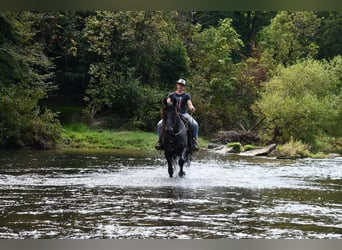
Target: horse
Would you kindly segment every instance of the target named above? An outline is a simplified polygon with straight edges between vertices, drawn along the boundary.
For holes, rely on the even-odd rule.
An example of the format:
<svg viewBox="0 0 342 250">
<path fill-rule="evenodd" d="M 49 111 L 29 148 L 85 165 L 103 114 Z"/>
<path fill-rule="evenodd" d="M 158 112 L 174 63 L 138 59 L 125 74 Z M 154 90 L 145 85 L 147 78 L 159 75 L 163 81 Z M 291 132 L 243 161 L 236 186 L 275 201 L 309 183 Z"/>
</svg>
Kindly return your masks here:
<svg viewBox="0 0 342 250">
<path fill-rule="evenodd" d="M 163 126 L 161 138 L 164 151 L 164 154 L 168 164 L 168 169 L 169 177 L 172 178 L 173 176 L 173 161 L 176 161 L 177 157 L 179 157 L 178 164 L 180 168 L 178 175 L 181 177 L 186 176 L 183 167 L 185 162 L 189 161 L 189 157 L 191 145 L 188 144 L 189 141 L 187 127 L 186 125 L 180 116 L 181 116 L 178 112 L 177 105 L 174 103 L 167 103 L 165 98 L 164 103 L 164 107 L 162 112 Z"/>
</svg>

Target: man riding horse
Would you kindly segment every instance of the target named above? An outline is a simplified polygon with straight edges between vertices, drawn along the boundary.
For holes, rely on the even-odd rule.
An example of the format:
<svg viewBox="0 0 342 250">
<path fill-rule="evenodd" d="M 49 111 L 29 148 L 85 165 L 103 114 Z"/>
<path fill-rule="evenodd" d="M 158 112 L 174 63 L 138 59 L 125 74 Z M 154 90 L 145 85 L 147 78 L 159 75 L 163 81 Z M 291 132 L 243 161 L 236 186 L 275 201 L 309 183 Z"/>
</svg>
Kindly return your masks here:
<svg viewBox="0 0 342 250">
<path fill-rule="evenodd" d="M 183 120 L 190 125 L 190 128 L 192 132 L 192 151 L 199 151 L 199 146 L 197 142 L 199 129 L 197 121 L 189 114 L 187 112 L 187 107 L 192 111 L 190 112 L 195 112 L 195 108 L 192 103 L 191 96 L 185 92 L 186 81 L 183 79 L 179 79 L 176 83 L 176 91 L 168 95 L 167 99 L 167 103 L 176 103 L 179 112 Z M 161 138 L 162 132 L 163 120 L 160 120 L 157 125 L 157 131 L 159 139 L 157 145 L 154 147 L 158 150 L 163 150 L 163 147 Z"/>
</svg>

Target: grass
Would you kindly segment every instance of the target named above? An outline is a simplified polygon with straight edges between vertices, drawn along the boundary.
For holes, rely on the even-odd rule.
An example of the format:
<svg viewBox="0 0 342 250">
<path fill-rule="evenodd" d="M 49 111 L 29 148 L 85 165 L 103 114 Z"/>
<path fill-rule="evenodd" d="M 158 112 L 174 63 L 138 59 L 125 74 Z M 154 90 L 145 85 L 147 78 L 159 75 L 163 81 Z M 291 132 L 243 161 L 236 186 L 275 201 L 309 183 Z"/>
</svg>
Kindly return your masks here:
<svg viewBox="0 0 342 250">
<path fill-rule="evenodd" d="M 139 150 L 150 151 L 155 151 L 154 147 L 157 141 L 157 135 L 155 132 L 131 131 L 120 130 L 100 129 L 89 128 L 85 123 L 74 123 L 64 124 L 63 141 L 61 148 L 64 149 L 84 149 L 88 150 L 107 149 Z M 279 157 L 294 158 L 302 158 L 306 157 L 315 158 L 326 158 L 325 154 L 320 152 L 312 153 L 310 150 L 310 146 L 302 142 L 291 139 L 289 142 L 282 145 L 277 145 L 277 154 Z M 239 152 L 247 151 L 256 148 L 252 145 L 242 145 L 238 142 L 226 144 L 229 147 L 234 147 L 234 151 Z M 199 140 L 200 147 L 203 149 L 208 147 L 209 142 L 206 140 L 200 137 Z"/>
<path fill-rule="evenodd" d="M 238 153 L 247 151 L 252 150 L 256 148 L 256 146 L 247 144 L 248 145 L 243 145 L 239 142 L 230 142 L 232 143 L 227 143 L 226 145 L 227 147 L 231 147 L 233 148 L 233 152 Z"/>
<path fill-rule="evenodd" d="M 313 153 L 310 149 L 311 149 L 310 145 L 309 145 L 297 140 L 293 140 L 293 138 L 290 138 L 292 139 L 288 142 L 284 144 L 280 145 L 277 146 L 277 149 L 275 153 L 274 153 L 277 157 L 282 158 L 296 159 L 299 158 L 325 158 L 328 156 L 327 155 L 321 152 L 317 152 Z M 234 153 L 238 153 L 243 152 L 250 150 L 252 150 L 256 148 L 256 146 L 252 145 L 243 145 L 239 142 L 233 142 L 231 143 L 227 143 L 226 146 L 228 147 L 232 147 Z"/>
<path fill-rule="evenodd" d="M 89 128 L 88 126 L 82 123 L 72 123 L 63 125 L 64 130 L 63 137 L 63 143 L 62 147 L 90 149 L 119 149 L 142 150 L 155 150 L 154 147 L 157 141 L 157 134 L 152 132 L 134 131 L 102 130 Z M 199 143 L 203 149 L 209 143 L 203 139 L 199 139 Z"/>
<path fill-rule="evenodd" d="M 103 130 L 89 129 L 86 125 L 82 124 L 77 124 L 64 125 L 64 136 L 65 146 L 73 148 L 87 148 L 110 149 L 152 149 L 157 140 L 157 137 L 155 133 L 151 133 L 139 131 L 123 131 L 107 130 Z"/>
<path fill-rule="evenodd" d="M 305 157 L 314 158 L 326 158 L 325 154 L 321 152 L 318 152 L 314 153 L 310 151 L 310 146 L 298 140 L 293 140 L 293 138 L 291 138 L 289 142 L 278 146 L 277 149 L 278 150 L 281 157 L 285 157 L 294 159 L 299 158 L 307 158 Z"/>
</svg>

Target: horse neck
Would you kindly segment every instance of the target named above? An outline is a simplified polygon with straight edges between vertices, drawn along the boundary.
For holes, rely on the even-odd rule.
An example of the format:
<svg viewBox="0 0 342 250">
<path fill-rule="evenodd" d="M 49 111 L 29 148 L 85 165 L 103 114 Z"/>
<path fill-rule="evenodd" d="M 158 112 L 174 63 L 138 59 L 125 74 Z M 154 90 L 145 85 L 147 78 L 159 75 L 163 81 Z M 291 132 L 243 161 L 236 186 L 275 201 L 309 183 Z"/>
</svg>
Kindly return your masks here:
<svg viewBox="0 0 342 250">
<path fill-rule="evenodd" d="M 176 115 L 175 116 L 175 120 L 174 127 L 172 128 L 176 129 L 174 131 L 175 134 L 179 133 L 182 129 L 184 129 L 185 126 L 180 117 L 180 114 L 176 111 L 175 110 Z"/>
</svg>

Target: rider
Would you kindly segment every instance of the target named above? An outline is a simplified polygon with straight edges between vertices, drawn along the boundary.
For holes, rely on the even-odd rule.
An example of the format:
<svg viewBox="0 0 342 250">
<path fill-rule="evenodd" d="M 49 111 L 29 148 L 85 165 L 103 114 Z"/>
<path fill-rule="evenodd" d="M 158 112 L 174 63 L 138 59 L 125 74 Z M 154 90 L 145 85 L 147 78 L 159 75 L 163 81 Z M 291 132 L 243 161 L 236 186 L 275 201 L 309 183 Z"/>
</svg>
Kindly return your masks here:
<svg viewBox="0 0 342 250">
<path fill-rule="evenodd" d="M 175 98 L 180 113 L 182 117 L 186 119 L 189 123 L 192 129 L 193 135 L 193 142 L 192 140 L 193 147 L 193 151 L 197 151 L 199 150 L 199 146 L 197 142 L 198 136 L 198 131 L 199 129 L 197 121 L 190 115 L 187 112 L 187 110 L 186 105 L 193 112 L 195 112 L 195 108 L 193 105 L 191 98 L 189 94 L 185 92 L 185 88 L 186 82 L 184 79 L 179 79 L 176 83 L 176 91 L 168 95 L 167 100 L 168 103 L 172 103 Z M 163 148 L 161 141 L 162 120 L 160 120 L 157 125 L 157 131 L 159 139 L 157 145 L 154 147 L 158 150 L 162 150 Z"/>
</svg>

